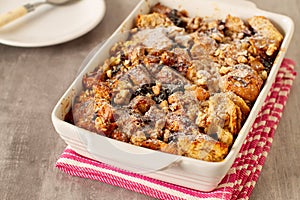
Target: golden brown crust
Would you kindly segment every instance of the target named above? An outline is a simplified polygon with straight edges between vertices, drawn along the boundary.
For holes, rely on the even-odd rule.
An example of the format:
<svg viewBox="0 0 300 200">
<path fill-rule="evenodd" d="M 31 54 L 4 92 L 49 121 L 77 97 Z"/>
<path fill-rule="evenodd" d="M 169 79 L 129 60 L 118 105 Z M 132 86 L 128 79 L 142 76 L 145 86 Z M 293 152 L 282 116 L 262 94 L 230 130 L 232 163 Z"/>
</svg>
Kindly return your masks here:
<svg viewBox="0 0 300 200">
<path fill-rule="evenodd" d="M 222 158 L 226 156 L 228 152 L 228 146 L 220 142 L 208 141 L 202 138 L 195 141 L 193 141 L 191 145 L 187 145 L 185 144 L 183 145 L 188 146 L 188 148 L 185 154 L 186 155 L 189 157 L 202 160 L 209 161 L 213 161 L 215 162 L 222 161 Z"/>
<path fill-rule="evenodd" d="M 283 40 L 283 36 L 282 35 L 275 27 L 271 22 L 270 20 L 263 16 L 255 16 L 253 17 L 252 17 L 247 20 L 251 27 L 259 34 L 271 40 L 275 40 L 278 45 Z"/>
<path fill-rule="evenodd" d="M 263 16 L 256 16 L 252 17 L 247 20 L 250 26 L 257 32 L 258 36 L 262 36 L 265 38 L 262 40 L 259 38 L 255 38 L 257 39 L 253 41 L 253 45 L 258 49 L 264 48 L 265 52 L 266 55 L 271 56 L 278 50 L 283 39 L 283 36 L 276 28 L 271 22 L 270 20 Z"/>
<path fill-rule="evenodd" d="M 250 66 L 246 65 L 237 65 L 233 67 L 232 71 L 231 71 L 222 77 L 222 85 L 223 83 L 222 89 L 225 91 L 231 91 L 233 92 L 242 98 L 246 101 L 254 102 L 259 94 L 263 83 L 263 81 L 256 71 L 253 70 Z"/>
</svg>

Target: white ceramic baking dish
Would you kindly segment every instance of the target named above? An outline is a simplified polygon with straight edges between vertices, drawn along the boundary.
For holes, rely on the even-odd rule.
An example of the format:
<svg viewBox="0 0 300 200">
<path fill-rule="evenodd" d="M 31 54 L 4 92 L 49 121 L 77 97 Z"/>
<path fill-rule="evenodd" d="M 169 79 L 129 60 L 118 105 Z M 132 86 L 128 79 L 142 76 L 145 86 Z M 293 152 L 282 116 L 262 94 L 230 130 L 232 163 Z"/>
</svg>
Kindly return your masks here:
<svg viewBox="0 0 300 200">
<path fill-rule="evenodd" d="M 200 16 L 210 18 L 225 18 L 227 14 L 238 16 L 244 19 L 257 15 L 263 15 L 270 19 L 284 35 L 284 39 L 282 43 L 280 51 L 275 61 L 269 76 L 246 121 L 226 158 L 221 162 L 208 162 L 164 153 L 132 145 L 98 135 L 77 127 L 64 121 L 64 117 L 71 107 L 74 96 L 79 93 L 82 89 L 81 81 L 84 74 L 91 71 L 105 60 L 109 55 L 109 50 L 115 42 L 126 39 L 126 34 L 119 34 L 125 32 L 132 27 L 135 17 L 140 13 L 148 13 L 151 6 L 156 4 L 158 0 L 142 0 L 109 39 L 99 48 L 94 53 L 85 66 L 83 70 L 74 81 L 61 98 L 55 107 L 52 113 L 52 120 L 55 128 L 63 140 L 75 150 L 79 154 L 123 169 L 142 174 L 149 177 L 194 189 L 204 191 L 210 191 L 216 188 L 233 163 L 261 107 L 274 80 L 281 63 L 283 59 L 294 30 L 294 26 L 292 20 L 288 17 L 258 9 L 253 3 L 241 0 L 159 0 L 163 4 L 171 8 L 188 10 L 189 16 Z"/>
</svg>

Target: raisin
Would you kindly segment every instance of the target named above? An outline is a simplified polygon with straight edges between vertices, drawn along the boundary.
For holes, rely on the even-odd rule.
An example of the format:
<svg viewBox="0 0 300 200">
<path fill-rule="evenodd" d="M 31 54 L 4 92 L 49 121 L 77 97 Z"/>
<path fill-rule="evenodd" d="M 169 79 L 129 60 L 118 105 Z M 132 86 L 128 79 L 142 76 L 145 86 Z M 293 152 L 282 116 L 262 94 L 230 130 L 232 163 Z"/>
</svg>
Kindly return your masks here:
<svg viewBox="0 0 300 200">
<path fill-rule="evenodd" d="M 152 83 L 150 84 L 145 84 L 143 85 L 135 91 L 132 97 L 133 98 L 137 96 L 144 96 L 148 94 L 153 94 L 152 88 L 155 84 L 156 83 Z"/>
<path fill-rule="evenodd" d="M 65 114 L 64 121 L 65 121 L 71 124 L 74 124 L 73 114 L 72 107 L 66 115 Z"/>
<path fill-rule="evenodd" d="M 185 76 L 185 74 L 186 74 L 188 69 L 188 65 L 182 62 L 178 62 L 180 63 L 177 63 L 173 66 L 171 67 L 174 69 L 181 73 L 181 74 Z"/>
<path fill-rule="evenodd" d="M 273 65 L 273 62 L 271 58 L 267 57 L 268 58 L 261 58 L 260 60 L 261 62 L 264 66 L 266 71 L 269 72 L 271 69 Z"/>
<path fill-rule="evenodd" d="M 168 138 L 168 142 L 166 143 L 171 143 L 171 142 L 175 143 L 178 142 L 179 133 L 178 132 L 175 132 L 171 133 L 171 134 Z"/>
<path fill-rule="evenodd" d="M 159 104 L 163 101 L 168 99 L 169 96 L 178 91 L 184 91 L 184 85 L 182 84 L 166 84 L 162 85 L 160 92 L 158 95 L 154 95 L 152 88 L 152 87 L 156 85 L 155 83 L 151 83 L 149 84 L 145 84 L 140 87 L 135 91 L 131 97 L 131 100 L 137 96 L 145 96 L 148 94 L 150 94 L 151 95 L 153 100 L 158 104 Z"/>
<path fill-rule="evenodd" d="M 179 14 L 178 10 L 174 9 L 172 9 L 171 12 L 167 13 L 167 16 L 174 24 L 175 25 L 179 27 L 185 28 L 187 24 L 186 22 L 181 19 Z"/>
<path fill-rule="evenodd" d="M 120 53 L 120 57 L 121 61 L 123 61 L 127 60 L 127 57 L 123 51 Z"/>
<path fill-rule="evenodd" d="M 112 76 L 113 76 L 119 72 L 122 66 L 122 64 L 118 64 L 120 65 L 113 66 L 112 71 Z"/>
<path fill-rule="evenodd" d="M 158 104 L 160 104 L 162 101 L 167 100 L 168 96 L 166 92 L 167 91 L 161 90 L 159 95 L 153 97 L 153 100 Z"/>
</svg>

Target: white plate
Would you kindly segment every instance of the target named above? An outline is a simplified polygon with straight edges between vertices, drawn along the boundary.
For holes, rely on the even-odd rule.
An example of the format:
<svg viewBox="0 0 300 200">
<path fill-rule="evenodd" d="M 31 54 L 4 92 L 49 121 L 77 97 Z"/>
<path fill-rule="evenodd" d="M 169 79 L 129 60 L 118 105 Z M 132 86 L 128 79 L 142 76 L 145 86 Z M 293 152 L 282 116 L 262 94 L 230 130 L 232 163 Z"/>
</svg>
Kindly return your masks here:
<svg viewBox="0 0 300 200">
<path fill-rule="evenodd" d="M 37 47 L 53 45 L 69 41 L 83 35 L 91 30 L 103 19 L 105 12 L 105 4 L 104 0 L 77 0 L 73 2 L 65 5 L 57 6 L 48 5 L 46 4 L 39 7 L 34 11 L 0 28 L 0 43 L 13 46 L 26 47 Z M 19 7 L 31 1 L 35 2 L 35 0 L 18 0 L 16 1 L 1 1 L 0 6 L 0 14 L 4 13 Z"/>
</svg>

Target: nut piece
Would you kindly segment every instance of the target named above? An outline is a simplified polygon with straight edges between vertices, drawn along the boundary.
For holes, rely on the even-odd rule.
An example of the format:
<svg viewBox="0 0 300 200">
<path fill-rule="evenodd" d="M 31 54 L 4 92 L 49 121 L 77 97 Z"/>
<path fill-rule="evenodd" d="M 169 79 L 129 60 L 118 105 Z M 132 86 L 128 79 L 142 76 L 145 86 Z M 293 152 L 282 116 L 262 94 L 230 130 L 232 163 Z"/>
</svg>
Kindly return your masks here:
<svg viewBox="0 0 300 200">
<path fill-rule="evenodd" d="M 115 131 L 111 134 L 111 138 L 114 139 L 124 142 L 129 142 L 129 140 L 126 134 L 121 132 L 122 131 Z"/>
<path fill-rule="evenodd" d="M 240 32 L 245 32 L 246 29 L 247 31 L 247 27 L 245 26 L 243 21 L 238 17 L 233 16 L 229 15 L 226 18 L 225 23 L 225 27 L 231 32 L 239 33 Z"/>
<path fill-rule="evenodd" d="M 129 105 L 135 112 L 140 113 L 144 115 L 150 108 L 151 106 L 156 104 L 156 102 L 149 97 L 145 96 L 138 96 L 131 100 L 131 101 Z"/>
<path fill-rule="evenodd" d="M 154 94 L 155 95 L 159 95 L 160 93 L 161 87 L 161 83 L 158 83 L 154 86 L 152 86 L 152 90 Z"/>
<path fill-rule="evenodd" d="M 200 101 L 203 101 L 209 98 L 209 96 L 210 96 L 208 91 L 201 87 L 197 87 L 195 90 L 196 94 L 196 98 Z"/>
<path fill-rule="evenodd" d="M 151 13 L 153 14 L 149 14 L 141 15 L 143 14 L 138 15 L 137 19 L 136 24 L 138 28 L 154 28 L 160 26 L 169 26 L 173 25 L 172 21 L 164 15 L 159 13 Z"/>
</svg>

